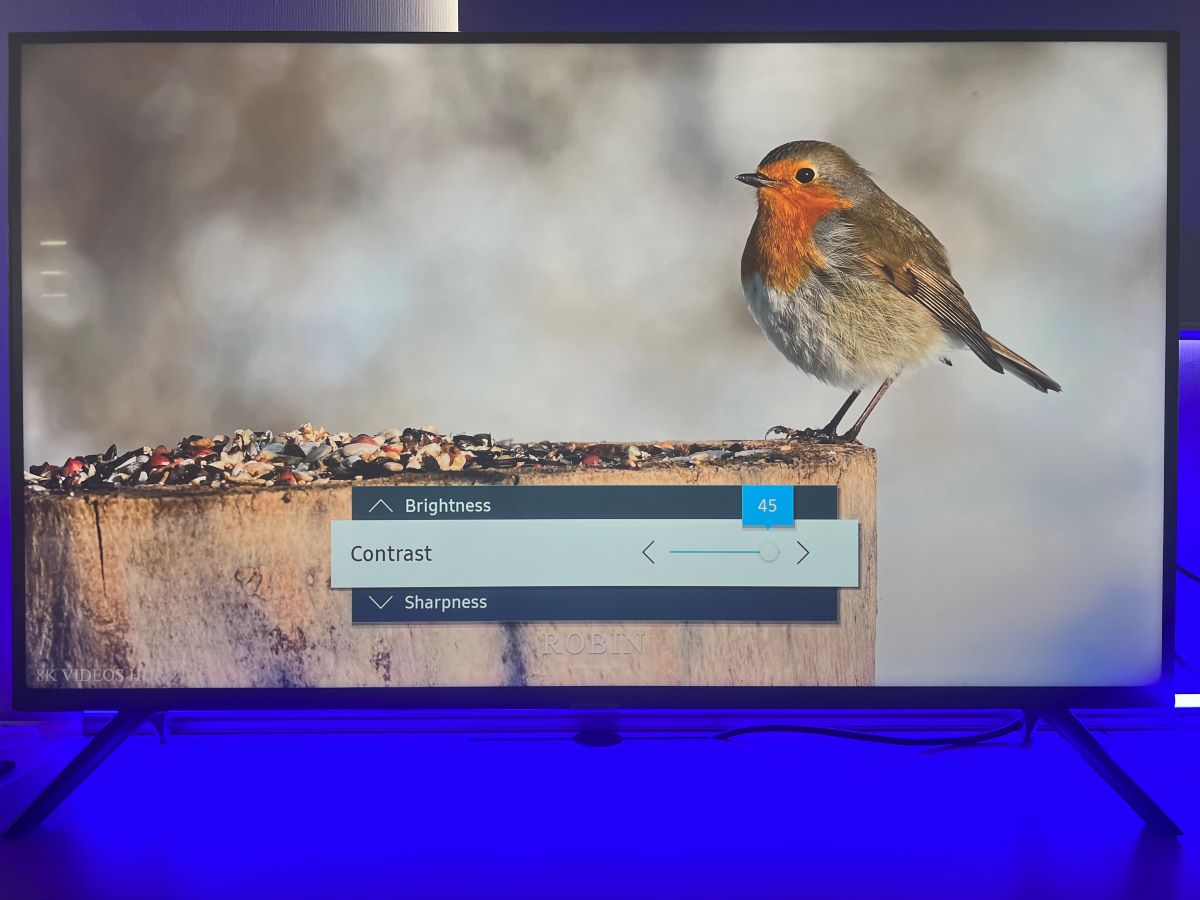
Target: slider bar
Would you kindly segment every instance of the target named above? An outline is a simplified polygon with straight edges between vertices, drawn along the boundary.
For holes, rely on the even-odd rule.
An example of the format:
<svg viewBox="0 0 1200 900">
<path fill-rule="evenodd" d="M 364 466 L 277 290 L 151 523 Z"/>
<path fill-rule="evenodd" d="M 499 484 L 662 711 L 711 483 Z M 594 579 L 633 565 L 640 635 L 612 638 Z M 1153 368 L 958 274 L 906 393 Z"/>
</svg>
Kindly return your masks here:
<svg viewBox="0 0 1200 900">
<path fill-rule="evenodd" d="M 668 552 L 674 554 L 739 554 L 760 555 L 760 550 L 700 550 L 678 549 L 673 549 Z"/>
</svg>

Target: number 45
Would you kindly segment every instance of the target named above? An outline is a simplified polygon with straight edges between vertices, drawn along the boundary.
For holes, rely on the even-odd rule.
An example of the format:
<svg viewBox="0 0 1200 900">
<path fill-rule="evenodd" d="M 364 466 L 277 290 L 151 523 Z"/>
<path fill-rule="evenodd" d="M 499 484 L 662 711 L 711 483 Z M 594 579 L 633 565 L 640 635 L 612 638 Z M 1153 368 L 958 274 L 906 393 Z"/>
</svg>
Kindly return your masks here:
<svg viewBox="0 0 1200 900">
<path fill-rule="evenodd" d="M 763 498 L 759 503 L 757 507 L 759 511 L 766 513 L 773 513 L 777 511 L 777 502 L 775 498 Z"/>
</svg>

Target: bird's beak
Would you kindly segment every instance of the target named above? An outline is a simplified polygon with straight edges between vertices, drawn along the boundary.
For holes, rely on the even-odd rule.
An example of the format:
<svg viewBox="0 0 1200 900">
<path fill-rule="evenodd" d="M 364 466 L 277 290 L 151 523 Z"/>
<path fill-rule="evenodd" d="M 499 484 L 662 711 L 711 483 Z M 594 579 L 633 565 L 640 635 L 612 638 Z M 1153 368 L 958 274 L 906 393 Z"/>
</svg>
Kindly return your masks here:
<svg viewBox="0 0 1200 900">
<path fill-rule="evenodd" d="M 739 181 L 753 187 L 759 188 L 774 184 L 773 180 L 758 172 L 740 174 L 734 177 Z"/>
</svg>

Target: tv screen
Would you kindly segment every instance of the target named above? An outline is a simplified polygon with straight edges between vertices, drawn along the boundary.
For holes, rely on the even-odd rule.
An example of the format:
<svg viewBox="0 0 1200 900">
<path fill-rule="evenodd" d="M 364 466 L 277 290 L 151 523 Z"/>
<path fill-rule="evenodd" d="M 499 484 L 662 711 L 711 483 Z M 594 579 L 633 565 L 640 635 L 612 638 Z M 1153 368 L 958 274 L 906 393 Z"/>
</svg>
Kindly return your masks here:
<svg viewBox="0 0 1200 900">
<path fill-rule="evenodd" d="M 22 706 L 187 705 L 541 705 L 548 703 L 936 704 L 1060 695 L 1120 702 L 1147 697 L 1164 672 L 1170 627 L 1163 545 L 1172 546 L 1172 374 L 1173 48 L 1161 38 L 858 40 L 795 36 L 519 40 L 469 36 L 236 40 L 91 36 L 16 40 L 10 127 L 16 695 Z"/>
</svg>

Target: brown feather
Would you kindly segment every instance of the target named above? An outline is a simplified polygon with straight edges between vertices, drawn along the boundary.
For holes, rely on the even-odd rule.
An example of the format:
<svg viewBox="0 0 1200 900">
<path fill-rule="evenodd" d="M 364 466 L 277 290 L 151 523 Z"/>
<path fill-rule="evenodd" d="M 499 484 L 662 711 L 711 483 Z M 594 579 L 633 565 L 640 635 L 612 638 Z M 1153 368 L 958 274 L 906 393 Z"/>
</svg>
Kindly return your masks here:
<svg viewBox="0 0 1200 900">
<path fill-rule="evenodd" d="M 1061 386 L 1053 379 L 1035 365 L 1012 350 L 990 335 L 986 335 L 988 341 L 994 351 L 1000 359 L 1005 371 L 1015 375 L 1023 381 L 1044 393 L 1050 391 L 1061 392 Z"/>
</svg>

